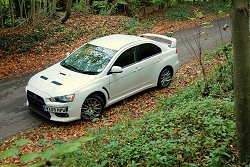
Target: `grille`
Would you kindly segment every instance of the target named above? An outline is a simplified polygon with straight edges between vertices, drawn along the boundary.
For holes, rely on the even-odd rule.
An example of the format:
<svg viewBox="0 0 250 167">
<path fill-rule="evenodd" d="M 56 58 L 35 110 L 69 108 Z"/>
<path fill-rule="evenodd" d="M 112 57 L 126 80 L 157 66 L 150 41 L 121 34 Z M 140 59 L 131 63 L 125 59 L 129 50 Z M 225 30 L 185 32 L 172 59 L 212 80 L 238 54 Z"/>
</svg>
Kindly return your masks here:
<svg viewBox="0 0 250 167">
<path fill-rule="evenodd" d="M 47 112 L 43 110 L 43 106 L 45 105 L 44 99 L 41 97 L 30 91 L 27 91 L 27 97 L 29 104 L 29 106 L 28 107 L 35 112 L 44 117 L 48 119 L 52 118 L 51 117 L 49 113 L 50 112 Z"/>
</svg>

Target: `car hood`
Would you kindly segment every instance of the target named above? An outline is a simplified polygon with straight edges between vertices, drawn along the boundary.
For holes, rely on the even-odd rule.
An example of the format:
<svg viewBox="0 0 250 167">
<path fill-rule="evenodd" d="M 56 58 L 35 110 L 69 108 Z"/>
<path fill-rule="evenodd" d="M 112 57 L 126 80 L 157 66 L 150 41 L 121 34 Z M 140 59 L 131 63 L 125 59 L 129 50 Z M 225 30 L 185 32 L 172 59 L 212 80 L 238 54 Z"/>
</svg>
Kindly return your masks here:
<svg viewBox="0 0 250 167">
<path fill-rule="evenodd" d="M 88 75 L 75 72 L 67 69 L 61 66 L 60 63 L 58 63 L 38 73 L 34 76 L 32 77 L 28 83 L 28 86 L 31 86 L 53 97 L 54 96 L 58 96 L 65 95 L 69 93 L 70 93 L 76 89 L 89 83 L 95 79 L 97 75 Z"/>
</svg>

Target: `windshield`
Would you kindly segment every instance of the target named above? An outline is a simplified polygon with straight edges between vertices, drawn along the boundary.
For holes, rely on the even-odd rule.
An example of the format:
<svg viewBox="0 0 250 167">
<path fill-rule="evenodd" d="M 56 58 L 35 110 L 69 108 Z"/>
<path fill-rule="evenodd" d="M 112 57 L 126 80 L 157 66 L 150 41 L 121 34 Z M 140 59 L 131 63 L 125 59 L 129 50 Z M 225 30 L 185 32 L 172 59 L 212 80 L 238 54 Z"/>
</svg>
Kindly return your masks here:
<svg viewBox="0 0 250 167">
<path fill-rule="evenodd" d="M 81 47 L 74 52 L 67 58 L 63 61 L 61 63 L 62 66 L 71 70 L 74 71 L 86 74 L 90 74 L 94 75 L 98 74 L 103 71 L 103 70 L 109 62 L 116 52 L 117 51 L 97 46 L 95 46 L 90 44 L 86 44 Z"/>
</svg>

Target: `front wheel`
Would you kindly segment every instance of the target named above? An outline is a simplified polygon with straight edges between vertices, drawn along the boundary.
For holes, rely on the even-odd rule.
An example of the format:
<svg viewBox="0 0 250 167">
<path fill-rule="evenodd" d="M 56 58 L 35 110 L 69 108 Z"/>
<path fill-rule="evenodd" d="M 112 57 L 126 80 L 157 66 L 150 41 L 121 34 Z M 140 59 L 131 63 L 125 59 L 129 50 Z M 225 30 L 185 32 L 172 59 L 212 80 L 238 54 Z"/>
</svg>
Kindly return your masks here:
<svg viewBox="0 0 250 167">
<path fill-rule="evenodd" d="M 173 74 L 173 70 L 169 67 L 165 67 L 161 72 L 158 78 L 158 87 L 161 88 L 165 88 L 169 86 L 171 82 Z"/>
<path fill-rule="evenodd" d="M 94 118 L 98 118 L 102 115 L 104 108 L 104 103 L 102 99 L 102 98 L 97 95 L 90 95 L 90 96 L 86 98 L 82 105 L 81 112 L 81 118 L 85 120 L 90 121 L 94 119 Z"/>
</svg>

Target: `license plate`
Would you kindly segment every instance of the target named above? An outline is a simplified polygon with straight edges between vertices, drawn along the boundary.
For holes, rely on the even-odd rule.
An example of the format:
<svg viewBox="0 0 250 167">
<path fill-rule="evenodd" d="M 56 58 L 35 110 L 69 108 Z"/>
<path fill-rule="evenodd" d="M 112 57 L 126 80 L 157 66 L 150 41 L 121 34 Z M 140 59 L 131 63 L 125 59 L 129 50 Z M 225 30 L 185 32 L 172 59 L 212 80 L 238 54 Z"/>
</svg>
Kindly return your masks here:
<svg viewBox="0 0 250 167">
<path fill-rule="evenodd" d="M 43 107 L 44 111 L 55 113 L 66 113 L 67 111 L 65 107 L 58 107 L 60 108 L 47 106 L 44 105 Z"/>
</svg>

